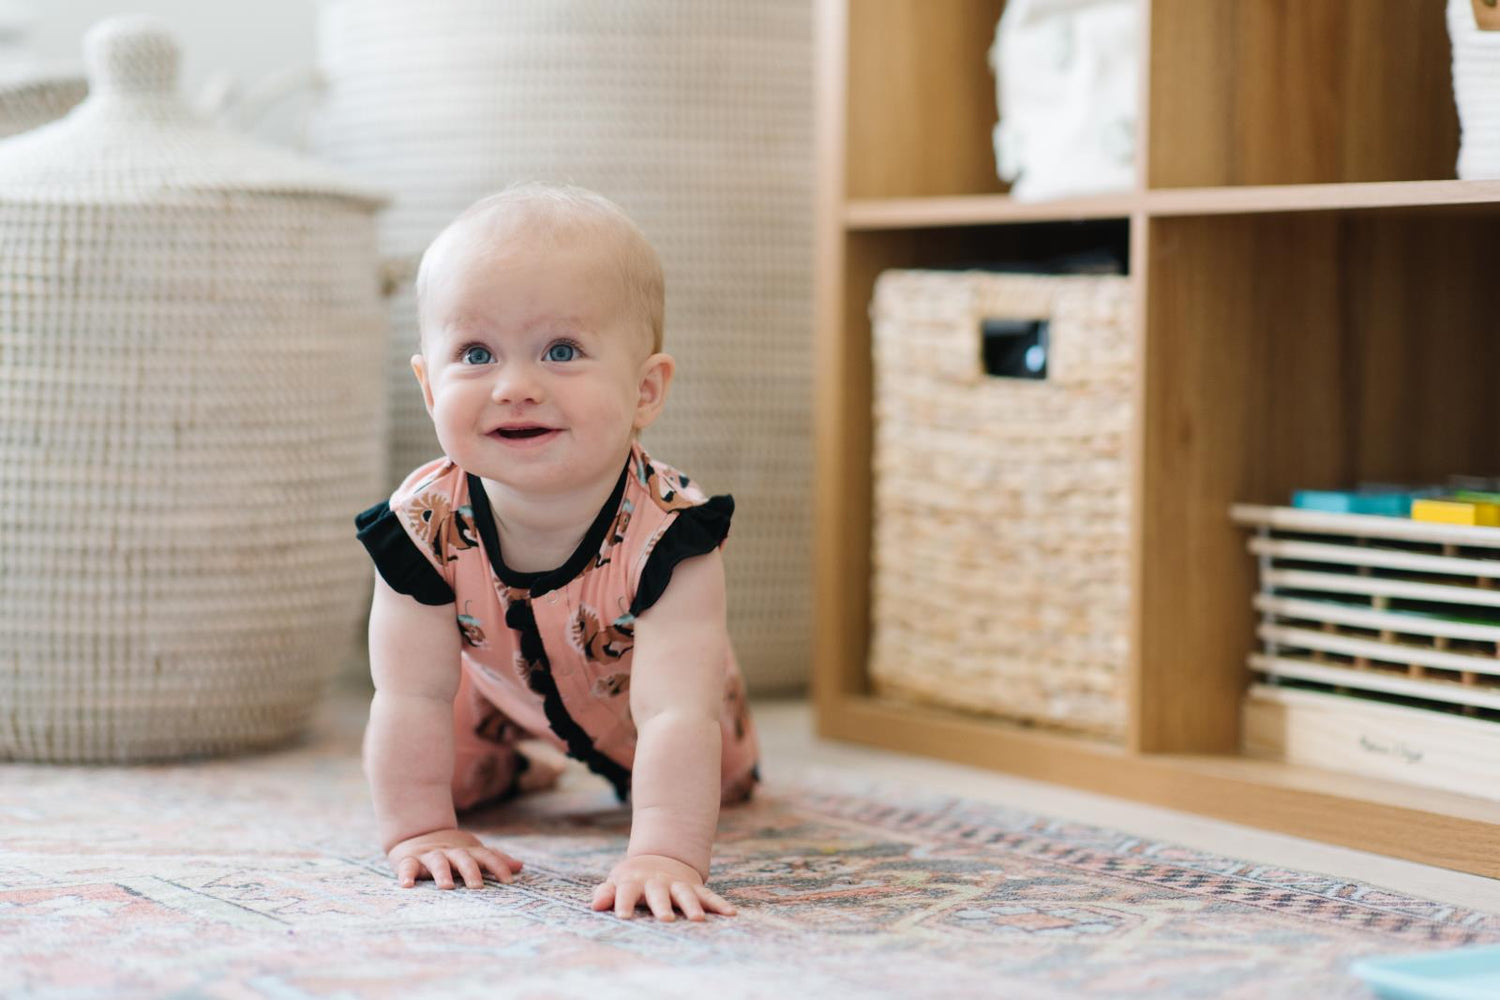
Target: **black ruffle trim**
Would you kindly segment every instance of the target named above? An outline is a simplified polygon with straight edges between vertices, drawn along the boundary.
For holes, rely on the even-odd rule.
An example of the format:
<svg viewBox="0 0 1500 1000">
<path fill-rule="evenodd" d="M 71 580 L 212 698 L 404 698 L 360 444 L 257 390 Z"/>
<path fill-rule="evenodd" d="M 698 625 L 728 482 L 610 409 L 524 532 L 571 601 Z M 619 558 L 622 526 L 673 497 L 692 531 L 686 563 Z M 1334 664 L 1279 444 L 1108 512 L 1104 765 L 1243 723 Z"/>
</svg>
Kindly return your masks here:
<svg viewBox="0 0 1500 1000">
<path fill-rule="evenodd" d="M 629 613 L 633 616 L 638 616 L 655 604 L 668 587 L 675 567 L 683 560 L 708 553 L 722 544 L 728 533 L 735 505 L 731 494 L 712 496 L 703 504 L 681 510 L 654 547 L 642 572 Z"/>
<path fill-rule="evenodd" d="M 393 590 L 412 597 L 420 603 L 435 606 L 454 603 L 454 593 L 444 578 L 422 554 L 400 523 L 398 516 L 390 509 L 388 501 L 383 501 L 355 515 L 357 536 L 365 547 L 381 576 Z"/>
<path fill-rule="evenodd" d="M 596 749 L 592 739 L 568 712 L 556 683 L 530 601 L 520 600 L 510 604 L 506 611 L 505 623 L 519 634 L 521 655 L 526 664 L 526 682 L 529 688 L 543 699 L 544 713 L 553 732 L 565 742 L 568 755 L 582 762 L 592 771 L 610 782 L 620 802 L 628 801 L 631 784 L 631 772 Z"/>
</svg>

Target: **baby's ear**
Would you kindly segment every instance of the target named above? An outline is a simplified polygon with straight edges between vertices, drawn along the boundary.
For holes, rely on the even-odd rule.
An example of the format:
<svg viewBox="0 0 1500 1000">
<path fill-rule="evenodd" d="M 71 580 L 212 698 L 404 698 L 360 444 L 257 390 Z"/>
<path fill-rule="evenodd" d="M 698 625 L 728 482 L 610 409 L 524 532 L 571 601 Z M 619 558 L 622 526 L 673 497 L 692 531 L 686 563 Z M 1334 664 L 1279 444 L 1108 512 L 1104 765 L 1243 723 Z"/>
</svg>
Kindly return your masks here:
<svg viewBox="0 0 1500 1000">
<path fill-rule="evenodd" d="M 638 402 L 633 426 L 637 430 L 643 430 L 655 420 L 662 410 L 675 369 L 675 359 L 664 353 L 657 353 L 648 357 L 641 365 Z"/>
<path fill-rule="evenodd" d="M 413 355 L 410 360 L 410 365 L 421 388 L 427 413 L 432 417 L 434 406 L 434 401 L 427 375 L 424 357 L 419 353 Z"/>
</svg>

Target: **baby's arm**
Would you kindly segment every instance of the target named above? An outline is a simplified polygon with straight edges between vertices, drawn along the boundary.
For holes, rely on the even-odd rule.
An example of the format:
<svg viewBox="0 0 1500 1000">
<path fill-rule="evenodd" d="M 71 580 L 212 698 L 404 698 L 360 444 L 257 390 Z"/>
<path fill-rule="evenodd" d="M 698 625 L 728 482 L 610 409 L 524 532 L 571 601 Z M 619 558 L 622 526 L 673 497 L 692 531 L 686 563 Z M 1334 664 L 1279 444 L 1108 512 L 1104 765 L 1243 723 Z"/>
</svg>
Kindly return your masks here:
<svg viewBox="0 0 1500 1000">
<path fill-rule="evenodd" d="M 469 888 L 482 888 L 484 867 L 506 883 L 521 863 L 484 846 L 475 836 L 458 830 L 451 789 L 454 764 L 453 703 L 458 689 L 461 647 L 452 604 L 430 607 L 398 593 L 377 577 L 370 619 L 369 646 L 372 677 L 376 688 L 364 745 L 365 769 L 370 786 L 382 845 L 403 886 L 412 886 L 417 878 L 429 873 L 440 888 L 454 888 L 451 868 L 456 868 Z"/>
<path fill-rule="evenodd" d="M 703 885 L 708 874 L 721 797 L 722 707 L 728 646 L 723 566 L 719 550 L 678 563 L 666 591 L 636 622 L 629 702 L 638 733 L 632 780 L 633 824 L 627 855 L 595 893 L 594 909 L 614 908 L 618 916 L 629 917 L 642 897 L 658 919 L 674 920 L 673 904 L 692 920 L 704 919 L 704 908 L 728 915 L 735 909 Z"/>
</svg>

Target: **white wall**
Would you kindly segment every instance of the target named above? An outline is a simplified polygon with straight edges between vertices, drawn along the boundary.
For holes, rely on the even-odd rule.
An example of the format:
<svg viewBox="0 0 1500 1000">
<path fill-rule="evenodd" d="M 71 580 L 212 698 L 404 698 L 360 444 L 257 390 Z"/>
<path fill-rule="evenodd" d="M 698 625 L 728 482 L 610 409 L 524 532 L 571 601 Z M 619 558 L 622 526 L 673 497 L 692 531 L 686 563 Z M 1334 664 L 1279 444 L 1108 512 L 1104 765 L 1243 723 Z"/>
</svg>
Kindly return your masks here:
<svg viewBox="0 0 1500 1000">
<path fill-rule="evenodd" d="M 127 13 L 149 13 L 164 18 L 174 30 L 183 49 L 183 92 L 194 100 L 217 73 L 228 73 L 245 86 L 289 66 L 311 66 L 314 59 L 317 0 L 2 0 L 0 12 L 14 10 L 29 12 L 31 25 L 26 48 L 40 57 L 71 59 L 81 66 L 81 38 L 91 25 L 107 17 Z M 292 99 L 270 111 L 254 132 L 277 141 L 294 141 L 305 103 Z"/>
</svg>

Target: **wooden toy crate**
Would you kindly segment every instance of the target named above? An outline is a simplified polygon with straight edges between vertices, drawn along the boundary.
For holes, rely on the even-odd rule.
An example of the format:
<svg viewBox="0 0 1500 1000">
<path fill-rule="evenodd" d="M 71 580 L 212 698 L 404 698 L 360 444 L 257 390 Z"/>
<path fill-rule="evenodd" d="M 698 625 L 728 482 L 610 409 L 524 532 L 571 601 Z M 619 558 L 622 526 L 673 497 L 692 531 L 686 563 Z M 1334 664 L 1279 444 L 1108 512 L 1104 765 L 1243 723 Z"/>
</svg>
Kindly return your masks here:
<svg viewBox="0 0 1500 1000">
<path fill-rule="evenodd" d="M 1233 519 L 1253 529 L 1248 548 L 1259 561 L 1260 588 L 1254 599 L 1260 648 L 1248 658 L 1256 678 L 1243 707 L 1243 742 L 1246 753 L 1500 799 L 1500 529 L 1433 524 L 1397 518 L 1315 512 L 1292 508 L 1235 506 Z"/>
<path fill-rule="evenodd" d="M 870 676 L 876 693 L 1118 739 L 1124 728 L 1123 674 L 1128 656 L 1129 602 L 1130 433 L 1136 360 L 1128 279 L 1114 276 L 1047 276 L 974 272 L 887 271 L 877 281 L 872 309 L 874 372 L 874 529 Z M 997 377 L 983 363 L 985 321 L 1047 321 L 1045 378 Z"/>
</svg>

